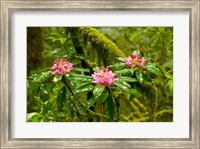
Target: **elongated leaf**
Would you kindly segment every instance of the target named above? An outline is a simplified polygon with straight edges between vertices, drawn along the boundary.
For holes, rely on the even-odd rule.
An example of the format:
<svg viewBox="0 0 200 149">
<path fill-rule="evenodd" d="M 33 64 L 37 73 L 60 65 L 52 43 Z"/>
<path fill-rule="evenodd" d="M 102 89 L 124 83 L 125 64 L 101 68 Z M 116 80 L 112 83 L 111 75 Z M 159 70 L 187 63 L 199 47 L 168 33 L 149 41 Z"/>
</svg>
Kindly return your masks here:
<svg viewBox="0 0 200 149">
<path fill-rule="evenodd" d="M 170 78 L 168 79 L 173 79 L 173 75 L 169 74 L 170 73 L 165 73 L 165 77 Z"/>
<path fill-rule="evenodd" d="M 117 57 L 119 58 L 115 58 L 118 60 L 124 62 L 126 61 L 126 59 L 121 57 Z"/>
<path fill-rule="evenodd" d="M 69 80 L 77 82 L 75 81 L 79 80 L 82 81 L 86 81 L 91 82 L 92 78 L 91 76 L 82 75 L 73 73 L 74 74 L 67 75 L 66 73 L 65 77 Z"/>
<path fill-rule="evenodd" d="M 52 40 L 53 44 L 57 39 L 58 38 L 51 36 L 45 39 L 49 39 Z"/>
<path fill-rule="evenodd" d="M 79 59 L 84 60 L 86 59 L 86 56 L 83 54 L 76 54 L 76 56 L 75 57 Z"/>
<path fill-rule="evenodd" d="M 123 82 L 118 81 L 114 83 L 116 85 L 120 88 L 124 90 L 128 90 L 132 87 L 128 84 L 129 83 Z"/>
<path fill-rule="evenodd" d="M 59 92 L 57 98 L 58 106 L 58 110 L 61 111 L 62 111 L 63 106 L 65 101 L 66 101 L 66 88 L 64 85 Z"/>
<path fill-rule="evenodd" d="M 85 83 L 80 86 L 76 89 L 75 93 L 80 93 L 93 90 L 94 86 L 91 82 L 87 83 L 89 82 Z"/>
<path fill-rule="evenodd" d="M 53 82 L 56 83 L 62 79 L 62 75 L 56 75 L 55 77 L 54 75 Z"/>
<path fill-rule="evenodd" d="M 108 91 L 104 92 L 103 92 L 101 96 L 99 98 L 101 102 L 103 102 L 107 99 L 108 93 Z"/>
<path fill-rule="evenodd" d="M 48 78 L 52 76 L 51 73 L 51 71 L 46 71 L 48 72 L 42 72 L 38 74 L 37 73 L 34 77 L 33 75 L 33 82 L 39 82 L 44 81 Z"/>
<path fill-rule="evenodd" d="M 135 72 L 133 71 L 135 70 L 126 68 L 115 72 L 115 74 L 119 75 L 124 74 L 131 73 Z"/>
<path fill-rule="evenodd" d="M 153 81 L 152 80 L 148 75 L 142 72 L 142 76 L 144 81 L 149 82 Z"/>
<path fill-rule="evenodd" d="M 131 82 L 137 82 L 137 79 L 136 78 L 126 77 L 120 77 L 119 79 L 120 81 Z"/>
<path fill-rule="evenodd" d="M 168 82 L 166 84 L 166 88 L 167 88 L 172 91 L 173 89 L 173 80 L 168 80 Z"/>
<path fill-rule="evenodd" d="M 141 72 L 140 71 L 136 71 L 136 76 L 137 80 L 141 83 L 143 82 L 143 76 Z"/>
<path fill-rule="evenodd" d="M 127 65 L 124 63 L 118 62 L 120 63 L 113 64 L 115 65 L 110 65 L 107 67 L 112 68 L 115 67 L 113 68 L 125 67 Z"/>
<path fill-rule="evenodd" d="M 73 68 L 73 71 L 84 72 L 90 72 L 90 70 L 89 69 L 79 68 Z"/>
<path fill-rule="evenodd" d="M 89 108 L 94 105 L 94 104 L 97 100 L 97 97 L 96 99 L 93 95 L 87 102 L 86 104 L 87 108 Z"/>
<path fill-rule="evenodd" d="M 149 63 L 150 64 L 146 64 L 145 67 L 146 69 L 155 74 L 158 75 L 162 76 L 162 74 L 161 70 L 157 67 L 156 66 L 155 64 Z"/>
<path fill-rule="evenodd" d="M 33 121 L 31 120 L 35 117 L 44 117 L 42 115 L 36 112 L 31 112 L 33 113 L 28 113 L 27 116 L 27 121 L 30 121 L 28 122 Z"/>
<path fill-rule="evenodd" d="M 113 122 L 114 116 L 115 106 L 111 95 L 109 93 L 106 100 L 107 102 L 107 106 L 108 110 L 107 108 L 108 112 L 108 115 Z"/>
<path fill-rule="evenodd" d="M 49 57 L 56 54 L 62 50 L 63 49 L 55 48 L 57 49 L 45 51 L 42 53 L 44 57 Z"/>
<path fill-rule="evenodd" d="M 98 84 L 100 85 L 96 85 L 93 91 L 93 94 L 95 98 L 96 98 L 100 97 L 103 92 L 105 88 L 105 85 Z"/>
</svg>

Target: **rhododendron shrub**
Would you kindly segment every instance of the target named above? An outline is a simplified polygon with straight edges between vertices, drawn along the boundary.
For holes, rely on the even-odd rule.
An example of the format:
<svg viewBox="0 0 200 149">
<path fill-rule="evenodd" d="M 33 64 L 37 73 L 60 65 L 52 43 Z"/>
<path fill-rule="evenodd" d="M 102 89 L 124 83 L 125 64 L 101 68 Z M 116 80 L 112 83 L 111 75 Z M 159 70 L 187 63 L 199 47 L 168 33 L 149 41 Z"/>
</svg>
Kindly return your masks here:
<svg viewBox="0 0 200 149">
<path fill-rule="evenodd" d="M 164 111 L 159 105 L 165 100 L 163 96 L 167 96 L 167 99 L 171 99 L 173 94 L 163 94 L 161 90 L 172 91 L 173 77 L 169 68 L 162 67 L 153 57 L 141 50 L 134 50 L 124 54 L 117 51 L 117 47 L 109 40 L 101 34 L 100 38 L 105 44 L 94 43 L 98 35 L 94 29 L 87 28 L 82 36 L 86 36 L 86 31 L 91 31 L 87 35 L 87 39 L 81 39 L 81 32 L 76 32 L 76 28 L 70 28 L 61 32 L 52 34 L 44 40 L 46 40 L 51 43 L 52 49 L 45 50 L 43 54 L 46 60 L 46 68 L 32 73 L 27 79 L 28 97 L 32 98 L 32 102 L 27 103 L 35 105 L 32 109 L 28 109 L 27 121 L 32 122 L 121 122 L 138 122 L 142 121 L 146 122 L 163 121 L 159 119 L 162 115 L 167 115 L 167 121 L 172 121 L 172 111 L 169 106 L 169 104 L 164 107 Z M 113 55 L 112 60 L 108 63 L 110 57 L 102 59 L 100 52 L 96 53 L 96 57 L 90 57 L 95 55 L 94 50 L 98 48 L 105 53 L 106 45 Z M 164 89 L 163 84 L 167 84 Z M 96 47 L 89 48 L 94 45 Z M 165 101 L 169 103 L 171 101 Z"/>
</svg>

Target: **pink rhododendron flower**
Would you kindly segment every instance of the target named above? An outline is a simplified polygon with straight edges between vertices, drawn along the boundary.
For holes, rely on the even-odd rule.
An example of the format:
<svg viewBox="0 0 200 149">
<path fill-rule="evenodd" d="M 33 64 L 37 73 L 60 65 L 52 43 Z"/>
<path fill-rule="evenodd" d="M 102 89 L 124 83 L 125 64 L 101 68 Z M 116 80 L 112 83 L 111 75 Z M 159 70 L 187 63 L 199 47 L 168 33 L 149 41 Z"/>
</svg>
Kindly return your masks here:
<svg viewBox="0 0 200 149">
<path fill-rule="evenodd" d="M 59 60 L 57 60 L 53 63 L 55 64 L 51 67 L 52 73 L 52 75 L 62 75 L 66 73 L 66 72 L 70 72 L 72 70 L 72 66 L 73 66 L 70 62 L 65 60 L 62 58 Z"/>
<path fill-rule="evenodd" d="M 126 63 L 125 63 L 127 66 L 131 68 L 132 67 L 136 67 L 138 65 L 142 66 L 143 68 L 146 62 L 147 61 L 143 59 L 139 59 L 140 57 L 140 55 L 133 54 L 132 56 L 129 55 L 126 59 Z"/>
<path fill-rule="evenodd" d="M 93 73 L 95 74 L 92 74 L 93 81 L 92 82 L 96 84 L 96 85 L 101 84 L 109 85 L 113 83 L 116 79 L 115 80 L 115 75 L 116 74 L 112 73 L 112 71 L 108 69 L 108 67 L 104 68 L 101 68 L 101 71 L 99 72 L 97 71 Z"/>
</svg>

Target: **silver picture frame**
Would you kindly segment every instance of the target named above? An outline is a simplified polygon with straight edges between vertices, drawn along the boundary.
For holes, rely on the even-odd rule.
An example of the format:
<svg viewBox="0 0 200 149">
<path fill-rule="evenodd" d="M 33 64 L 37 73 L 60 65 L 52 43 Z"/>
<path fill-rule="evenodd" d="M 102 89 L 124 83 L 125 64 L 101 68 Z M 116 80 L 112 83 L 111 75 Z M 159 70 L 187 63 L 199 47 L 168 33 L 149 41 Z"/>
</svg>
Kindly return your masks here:
<svg viewBox="0 0 200 149">
<path fill-rule="evenodd" d="M 1 18 L 1 33 L 0 67 L 0 105 L 1 109 L 0 124 L 1 149 L 18 148 L 70 148 L 191 148 L 196 149 L 200 148 L 200 103 L 199 105 L 200 97 L 200 55 L 200 0 L 194 0 L 142 0 L 138 1 L 134 0 L 116 0 L 118 1 L 110 0 L 85 0 L 81 1 L 77 0 L 25 0 L 0 0 Z M 182 10 L 189 11 L 190 17 L 189 31 L 190 33 L 189 39 L 190 44 L 189 66 L 189 98 L 190 106 L 189 108 L 190 112 L 189 116 L 190 126 L 190 137 L 185 139 L 177 138 L 137 138 L 139 139 L 113 138 L 108 139 L 101 138 L 91 139 L 93 138 L 66 139 L 60 138 L 54 139 L 42 138 L 38 139 L 34 138 L 11 138 L 11 128 L 10 130 L 11 120 L 10 115 L 11 105 L 10 107 L 12 97 L 11 92 L 12 87 L 11 76 L 12 69 L 10 57 L 12 51 L 11 48 L 11 14 L 17 10 L 46 10 L 50 11 L 69 10 L 121 10 L 155 11 L 156 10 L 161 11 L 165 10 L 172 11 L 178 11 Z"/>
</svg>

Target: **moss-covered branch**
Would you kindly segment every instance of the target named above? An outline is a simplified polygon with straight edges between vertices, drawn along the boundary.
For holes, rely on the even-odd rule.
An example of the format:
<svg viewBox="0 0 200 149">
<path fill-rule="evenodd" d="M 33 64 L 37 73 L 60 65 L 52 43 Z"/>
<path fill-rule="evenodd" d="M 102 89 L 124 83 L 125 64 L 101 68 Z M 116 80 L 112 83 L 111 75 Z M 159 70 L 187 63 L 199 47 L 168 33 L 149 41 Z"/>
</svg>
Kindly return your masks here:
<svg viewBox="0 0 200 149">
<path fill-rule="evenodd" d="M 95 28 L 87 27 L 80 27 L 79 30 L 80 34 L 84 36 L 84 42 L 87 39 L 91 44 L 97 51 L 98 57 L 98 61 L 100 61 L 102 60 L 104 65 L 112 64 L 111 63 L 111 61 L 115 59 L 112 58 L 121 57 L 125 57 L 125 54 L 120 50 L 118 48 L 112 41 L 102 34 L 97 30 Z"/>
</svg>

